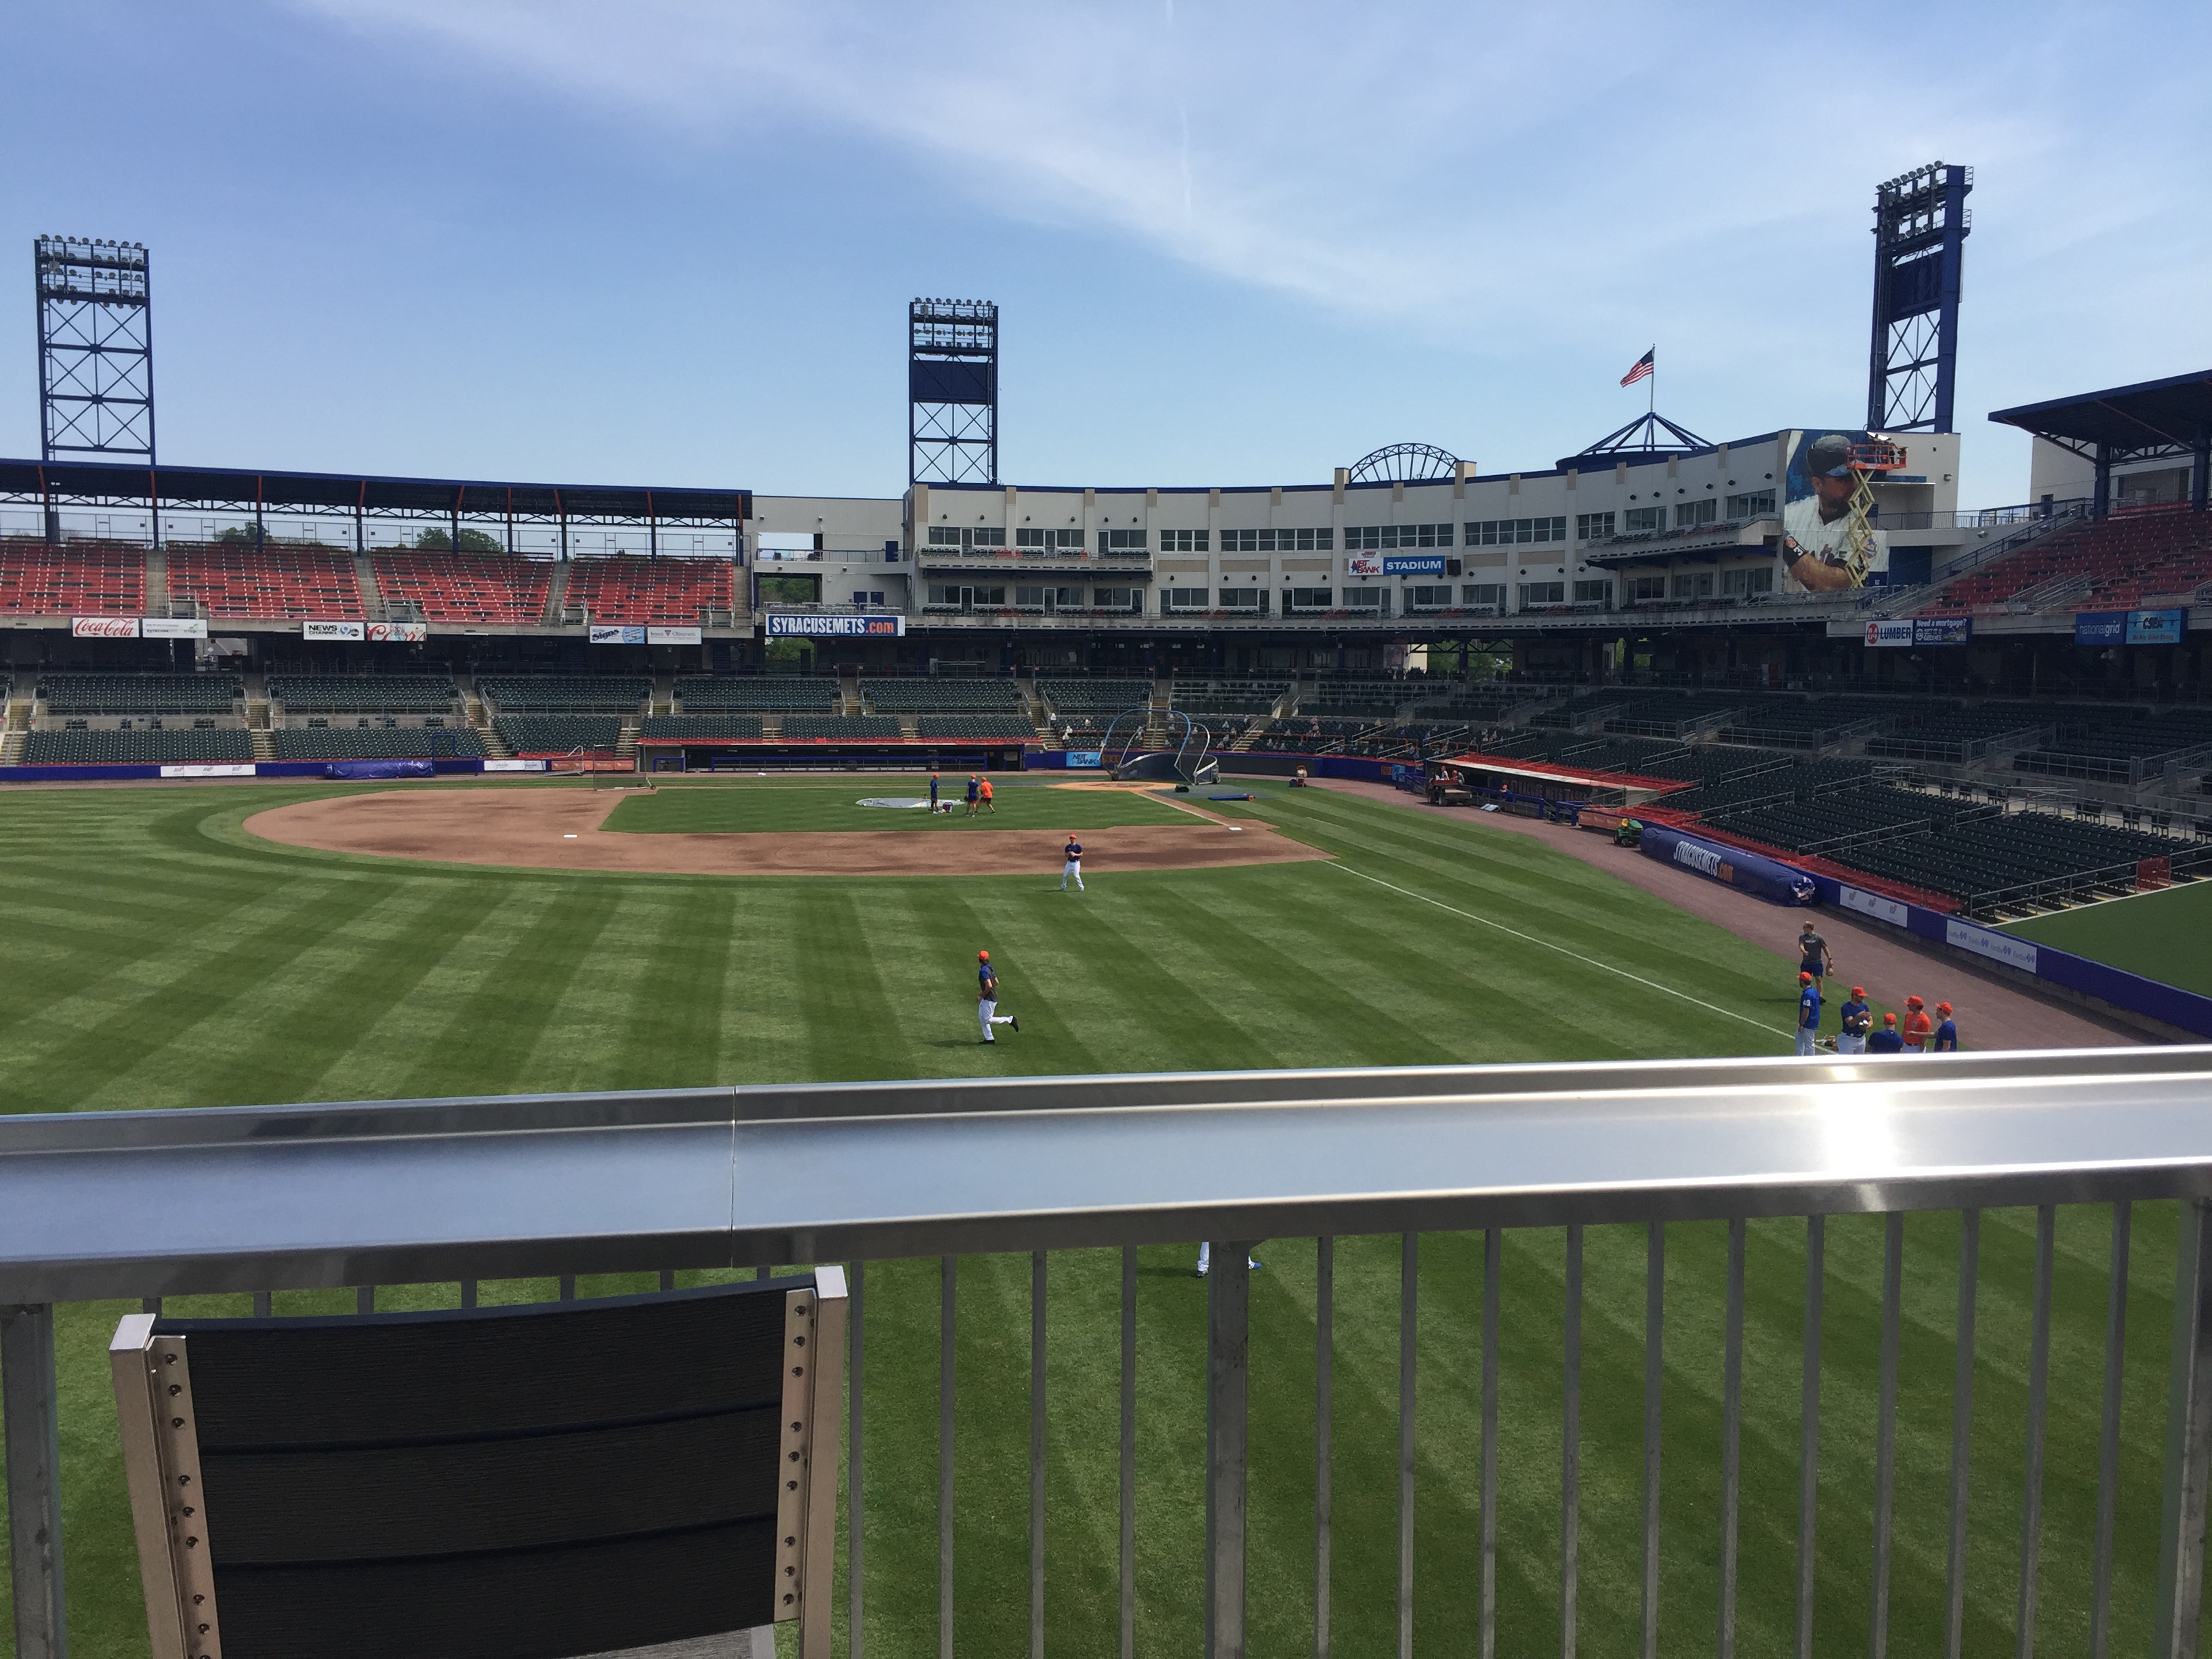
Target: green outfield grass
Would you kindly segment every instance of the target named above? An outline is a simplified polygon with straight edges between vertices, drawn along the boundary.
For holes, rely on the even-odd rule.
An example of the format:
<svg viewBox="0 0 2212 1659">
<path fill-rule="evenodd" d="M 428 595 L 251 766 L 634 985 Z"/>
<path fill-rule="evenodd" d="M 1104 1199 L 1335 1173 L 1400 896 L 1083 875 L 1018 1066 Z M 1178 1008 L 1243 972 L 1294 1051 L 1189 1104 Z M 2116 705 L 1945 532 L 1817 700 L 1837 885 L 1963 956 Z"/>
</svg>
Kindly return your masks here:
<svg viewBox="0 0 2212 1659">
<path fill-rule="evenodd" d="M 2158 891 L 2081 907 L 2006 925 L 2005 931 L 2155 981 L 2212 996 L 2212 881 L 2199 880 Z"/>
<path fill-rule="evenodd" d="M 1052 877 L 738 880 L 416 866 L 270 847 L 240 830 L 251 811 L 330 792 L 321 785 L 0 793 L 9 993 L 0 1000 L 0 1109 L 21 1112 L 777 1080 L 1786 1053 L 1795 966 L 1532 840 L 1452 816 L 1262 784 L 1246 811 L 1331 851 L 1332 863 L 1109 876 L 1063 896 Z M 1026 1642 L 1028 1258 L 984 1256 L 960 1265 L 957 1640 L 963 1654 L 1018 1653 Z M 1054 1654 L 1114 1651 L 1117 1256 L 1072 1251 L 1052 1261 L 1048 1632 Z M 868 1267 L 869 1653 L 935 1652 L 937 1263 Z M 1180 1246 L 1140 1252 L 1139 1650 L 1190 1651 L 1200 1631 L 1204 1290 Z M 1334 1645 L 1342 1655 L 1391 1650 L 1399 1241 L 1343 1240 L 1337 1265 Z M 1310 1653 L 1314 1245 L 1268 1243 L 1254 1289 L 1253 1653 Z M 1510 1233 L 1504 1254 L 1499 1653 L 1549 1651 L 1556 1640 L 1561 1235 Z M 1644 1234 L 1596 1227 L 1587 1236 L 1581 1628 L 1589 1652 L 1629 1650 L 1638 1612 Z M 1419 1650 L 1473 1647 L 1481 1241 L 1432 1234 L 1420 1257 Z M 1755 1223 L 1749 1251 L 1741 1652 L 1779 1651 L 1791 1632 L 1803 1223 Z M 1668 1255 L 1665 1651 L 1709 1652 L 1714 1638 L 1723 1229 L 1675 1227 Z M 1823 1650 L 1864 1645 L 1880 1224 L 1850 1218 L 1828 1230 L 1820 1613 Z M 1941 1641 L 1957 1218 L 1934 1215 L 1909 1224 L 1893 1632 L 1899 1652 Z M 2014 1601 L 2033 1217 L 1992 1213 L 1984 1224 L 1967 1649 L 2007 1647 Z M 66 1538 L 76 1651 L 134 1657 L 146 1651 L 102 1349 L 121 1304 L 62 1309 Z M 2104 1211 L 2062 1212 L 2041 1627 L 2047 1651 L 2083 1647 L 2103 1329 Z M 2143 1648 L 2154 1561 L 2173 1218 L 2149 1205 L 2137 1212 L 2115 1652 Z M 973 954 L 989 947 L 1024 1030 L 983 1055 L 973 1024 Z M 842 778 L 786 797 L 780 828 L 883 784 Z M 774 790 L 711 787 L 624 804 L 758 802 Z M 386 1289 L 381 1307 L 452 1305 L 452 1285 Z M 280 1311 L 348 1310 L 340 1292 L 283 1296 Z M 540 1299 L 550 1285 L 486 1286 L 486 1299 Z M 177 1310 L 244 1312 L 245 1298 L 202 1298 Z"/>
<path fill-rule="evenodd" d="M 1146 793 L 1079 784 L 1034 782 L 994 777 L 993 810 L 966 816 L 964 774 L 943 775 L 940 796 L 953 810 L 935 816 L 921 810 L 869 808 L 857 805 L 865 797 L 927 798 L 927 774 L 823 779 L 782 776 L 659 787 L 655 793 L 627 798 L 611 816 L 606 829 L 629 832 L 730 832 L 902 830 L 951 834 L 985 834 L 994 829 L 1041 830 L 1054 834 L 1125 825 L 1194 823 L 1196 820 Z"/>
</svg>

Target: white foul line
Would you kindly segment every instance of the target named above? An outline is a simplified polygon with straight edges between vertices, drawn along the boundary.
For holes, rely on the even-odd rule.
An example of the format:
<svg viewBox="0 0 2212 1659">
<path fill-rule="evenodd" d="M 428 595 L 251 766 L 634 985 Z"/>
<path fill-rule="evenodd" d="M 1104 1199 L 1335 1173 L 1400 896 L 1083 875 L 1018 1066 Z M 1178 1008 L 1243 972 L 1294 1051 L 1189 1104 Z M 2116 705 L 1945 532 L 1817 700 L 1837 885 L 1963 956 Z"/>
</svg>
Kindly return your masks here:
<svg viewBox="0 0 2212 1659">
<path fill-rule="evenodd" d="M 1456 916 L 1486 926 L 1524 941 L 1536 945 L 1711 1012 L 1753 1025 L 1771 1036 L 1771 1028 L 1757 1019 L 1705 1001 L 1675 988 L 1649 980 L 1609 963 L 1474 914 L 1460 909 L 1429 896 L 1405 889 L 1332 860 L 1329 866 L 1397 893 L 1431 904 Z"/>
</svg>

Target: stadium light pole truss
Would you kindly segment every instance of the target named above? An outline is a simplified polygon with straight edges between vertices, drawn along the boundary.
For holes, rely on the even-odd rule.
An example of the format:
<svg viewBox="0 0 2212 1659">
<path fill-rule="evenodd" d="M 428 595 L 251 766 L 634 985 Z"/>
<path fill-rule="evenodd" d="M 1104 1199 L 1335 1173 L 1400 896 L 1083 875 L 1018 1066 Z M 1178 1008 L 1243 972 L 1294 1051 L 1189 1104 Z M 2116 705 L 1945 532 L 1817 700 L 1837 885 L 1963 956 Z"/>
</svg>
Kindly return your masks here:
<svg viewBox="0 0 2212 1659">
<path fill-rule="evenodd" d="M 42 459 L 49 462 L 75 455 L 156 464 L 149 258 L 143 245 L 76 237 L 43 235 L 34 240 L 34 275 L 38 331 Z"/>
<path fill-rule="evenodd" d="M 1954 389 L 1964 240 L 1971 229 L 1971 213 L 1964 203 L 1972 186 L 1972 168 L 1933 162 L 1883 183 L 1878 189 L 1874 233 L 1876 239 L 1867 428 L 1877 431 L 1954 432 Z"/>
<path fill-rule="evenodd" d="M 999 372 L 998 307 L 991 301 L 916 298 L 909 307 L 909 483 L 998 483 L 997 417 Z"/>
</svg>

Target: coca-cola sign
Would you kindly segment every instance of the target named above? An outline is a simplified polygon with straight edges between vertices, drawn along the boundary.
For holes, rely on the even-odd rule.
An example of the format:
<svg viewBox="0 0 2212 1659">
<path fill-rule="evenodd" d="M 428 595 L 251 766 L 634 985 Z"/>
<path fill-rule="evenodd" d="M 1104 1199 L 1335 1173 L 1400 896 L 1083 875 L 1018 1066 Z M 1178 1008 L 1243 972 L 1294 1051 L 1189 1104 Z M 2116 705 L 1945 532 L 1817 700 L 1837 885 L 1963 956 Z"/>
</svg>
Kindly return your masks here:
<svg viewBox="0 0 2212 1659">
<path fill-rule="evenodd" d="M 72 618 L 71 628 L 73 636 L 82 638 L 135 639 L 140 636 L 140 620 L 134 617 L 91 617 Z"/>
</svg>

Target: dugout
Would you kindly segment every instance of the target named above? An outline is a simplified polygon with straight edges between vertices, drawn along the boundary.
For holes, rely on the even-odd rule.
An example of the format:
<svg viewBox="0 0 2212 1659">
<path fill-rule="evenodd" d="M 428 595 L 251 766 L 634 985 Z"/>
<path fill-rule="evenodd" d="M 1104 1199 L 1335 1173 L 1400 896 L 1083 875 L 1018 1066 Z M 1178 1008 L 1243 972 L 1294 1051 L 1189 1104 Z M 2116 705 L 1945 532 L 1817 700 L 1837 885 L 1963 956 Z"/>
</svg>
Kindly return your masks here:
<svg viewBox="0 0 2212 1659">
<path fill-rule="evenodd" d="M 1019 772 L 1024 769 L 1023 748 L 1018 744 L 903 743 L 897 741 L 863 743 L 802 739 L 759 742 L 639 738 L 635 769 L 645 772 L 708 773 L 772 770 Z"/>
<path fill-rule="evenodd" d="M 1561 771 L 1474 757 L 1429 763 L 1426 791 L 1433 805 L 1460 804 L 1454 798 L 1464 791 L 1465 805 L 1492 805 L 1528 815 L 1572 822 L 1576 810 L 1590 805 L 1620 808 L 1656 793 L 1598 782 L 1587 776 Z"/>
</svg>

